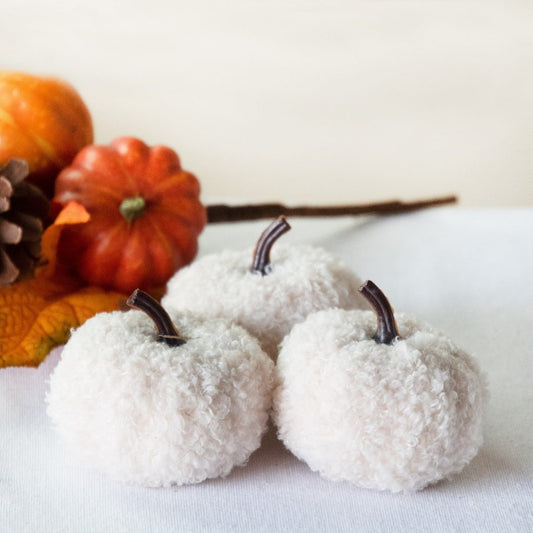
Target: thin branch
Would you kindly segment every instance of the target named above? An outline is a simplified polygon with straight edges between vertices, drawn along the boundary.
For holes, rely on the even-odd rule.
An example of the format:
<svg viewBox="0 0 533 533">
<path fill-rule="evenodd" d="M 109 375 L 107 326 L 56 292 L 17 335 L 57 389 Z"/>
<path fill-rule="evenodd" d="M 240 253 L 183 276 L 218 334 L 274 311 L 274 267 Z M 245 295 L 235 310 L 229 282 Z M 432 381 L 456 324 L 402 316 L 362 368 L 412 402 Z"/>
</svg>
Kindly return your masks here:
<svg viewBox="0 0 533 533">
<path fill-rule="evenodd" d="M 330 206 L 289 206 L 279 203 L 234 205 L 220 204 L 207 205 L 208 223 L 216 223 L 257 220 L 282 216 L 293 217 L 328 217 L 370 214 L 396 214 L 455 203 L 459 200 L 455 195 L 407 202 L 396 200 L 376 203 Z"/>
</svg>

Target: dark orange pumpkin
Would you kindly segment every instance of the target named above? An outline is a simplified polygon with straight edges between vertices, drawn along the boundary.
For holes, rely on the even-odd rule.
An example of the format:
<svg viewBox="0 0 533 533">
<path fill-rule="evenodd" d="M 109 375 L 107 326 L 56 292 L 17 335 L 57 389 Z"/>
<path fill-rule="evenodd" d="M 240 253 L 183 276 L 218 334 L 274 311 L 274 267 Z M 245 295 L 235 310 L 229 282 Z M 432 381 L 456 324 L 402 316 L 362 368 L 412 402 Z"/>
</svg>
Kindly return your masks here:
<svg viewBox="0 0 533 533">
<path fill-rule="evenodd" d="M 197 238 L 206 223 L 206 210 L 199 200 L 200 186 L 196 176 L 182 169 L 177 154 L 168 147 L 161 146 L 149 147 L 138 139 L 123 137 L 115 140 L 108 146 L 91 145 L 81 150 L 71 165 L 62 171 L 57 178 L 55 200 L 63 204 L 73 200 L 82 204 L 90 213 L 91 221 L 64 229 L 58 250 L 59 260 L 72 266 L 88 283 L 129 293 L 136 288 L 151 288 L 163 285 L 177 269 L 191 262 L 197 253 Z"/>
<path fill-rule="evenodd" d="M 78 151 L 85 146 L 93 142 L 93 130 L 91 118 L 87 107 L 73 87 L 61 80 L 17 72 L 0 71 L 0 166 L 12 158 L 22 158 L 28 161 L 30 169 L 29 181 L 37 185 L 49 196 L 53 194 L 55 178 L 60 170 L 70 164 Z"/>
</svg>

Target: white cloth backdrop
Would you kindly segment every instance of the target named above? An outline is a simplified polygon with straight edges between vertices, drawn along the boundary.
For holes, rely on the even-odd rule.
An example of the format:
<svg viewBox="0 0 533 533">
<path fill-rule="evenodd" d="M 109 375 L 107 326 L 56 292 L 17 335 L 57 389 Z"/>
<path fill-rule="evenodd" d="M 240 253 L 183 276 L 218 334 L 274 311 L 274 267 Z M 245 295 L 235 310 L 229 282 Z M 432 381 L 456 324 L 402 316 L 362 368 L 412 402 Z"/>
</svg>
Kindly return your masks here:
<svg viewBox="0 0 533 533">
<path fill-rule="evenodd" d="M 178 151 L 185 167 L 200 176 L 205 194 L 291 202 L 339 202 L 458 193 L 465 205 L 531 205 L 533 201 L 533 153 L 530 146 L 533 135 L 533 7 L 529 0 L 231 0 L 126 0 L 1 0 L 0 67 L 59 76 L 75 85 L 93 112 L 97 143 L 107 143 L 116 136 L 133 135 L 151 144 L 167 144 Z"/>
<path fill-rule="evenodd" d="M 533 209 L 499 210 L 466 210 L 453 207 L 387 218 L 292 221 L 293 230 L 282 239 L 321 245 L 344 259 L 365 278 L 371 278 L 385 289 L 396 309 L 415 313 L 448 333 L 458 343 L 476 355 L 489 377 L 491 399 L 485 426 L 485 443 L 478 456 L 460 475 L 415 494 L 390 495 L 323 480 L 287 452 L 271 431 L 246 467 L 235 470 L 226 478 L 169 490 L 125 487 L 87 469 L 65 454 L 46 417 L 44 399 L 48 377 L 61 353 L 56 349 L 38 369 L 14 368 L 0 370 L 0 532 L 73 532 L 268 531 L 336 531 L 529 532 L 533 530 L 533 359 L 531 333 L 533 322 L 533 249 L 532 244 Z M 226 248 L 250 246 L 264 226 L 263 222 L 209 226 L 201 238 L 201 254 Z"/>
</svg>

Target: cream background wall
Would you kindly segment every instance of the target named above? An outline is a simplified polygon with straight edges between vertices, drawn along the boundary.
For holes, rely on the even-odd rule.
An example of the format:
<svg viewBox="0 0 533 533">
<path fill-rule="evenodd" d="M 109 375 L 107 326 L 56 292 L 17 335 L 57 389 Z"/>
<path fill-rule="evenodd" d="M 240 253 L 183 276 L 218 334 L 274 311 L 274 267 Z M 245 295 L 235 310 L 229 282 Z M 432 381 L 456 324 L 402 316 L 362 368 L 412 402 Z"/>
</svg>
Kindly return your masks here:
<svg viewBox="0 0 533 533">
<path fill-rule="evenodd" d="M 2 68 L 55 75 L 70 81 L 80 91 L 93 115 L 97 142 L 106 143 L 118 135 L 136 135 L 150 144 L 166 144 L 179 151 L 184 167 L 198 174 L 206 198 L 222 196 L 246 200 L 280 200 L 293 203 L 365 201 L 398 197 L 411 198 L 458 192 L 464 205 L 533 205 L 533 6 L 532 2 L 390 1 L 237 0 L 232 2 L 77 0 L 3 0 L 1 6 L 0 58 Z"/>
</svg>

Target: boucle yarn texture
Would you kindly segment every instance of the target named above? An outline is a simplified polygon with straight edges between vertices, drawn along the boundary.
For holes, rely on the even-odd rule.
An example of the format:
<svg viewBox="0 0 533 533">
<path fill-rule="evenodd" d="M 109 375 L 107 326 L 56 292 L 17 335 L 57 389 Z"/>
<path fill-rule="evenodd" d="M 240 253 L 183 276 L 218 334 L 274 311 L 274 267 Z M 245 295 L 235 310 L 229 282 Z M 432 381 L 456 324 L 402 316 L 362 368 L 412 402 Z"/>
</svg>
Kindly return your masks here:
<svg viewBox="0 0 533 533">
<path fill-rule="evenodd" d="M 276 243 L 271 252 L 270 272 L 263 276 L 250 271 L 254 248 L 242 251 L 229 251 L 205 256 L 177 272 L 169 282 L 162 303 L 167 308 L 188 309 L 210 316 L 223 317 L 238 323 L 259 339 L 262 347 L 274 360 L 277 356 L 278 345 L 294 324 L 301 322 L 312 312 L 333 307 L 348 309 L 367 308 L 366 303 L 357 291 L 361 281 L 344 263 L 321 248 L 307 245 L 291 245 Z"/>
<path fill-rule="evenodd" d="M 258 448 L 267 426 L 273 382 L 273 363 L 261 349 L 257 341 L 242 328 L 219 320 L 206 321 L 189 313 L 170 314 L 187 343 L 173 347 L 157 341 L 152 321 L 141 311 L 103 313 L 95 316 L 73 332 L 51 377 L 48 396 L 48 413 L 67 446 L 93 466 L 121 481 L 151 487 L 188 484 L 226 475 L 236 466 L 245 464 L 251 453 Z"/>
<path fill-rule="evenodd" d="M 376 330 L 376 317 L 372 311 L 356 311 L 328 310 L 313 314 L 303 323 L 296 326 L 284 340 L 277 363 L 273 413 L 280 437 L 288 449 L 324 477 L 333 480 L 346 480 L 364 488 L 394 491 L 415 491 L 461 470 L 476 454 L 482 442 L 482 415 L 487 395 L 485 380 L 473 358 L 457 347 L 446 337 L 422 322 L 400 313 L 396 317 L 401 340 L 389 346 L 376 343 L 372 338 Z"/>
</svg>

